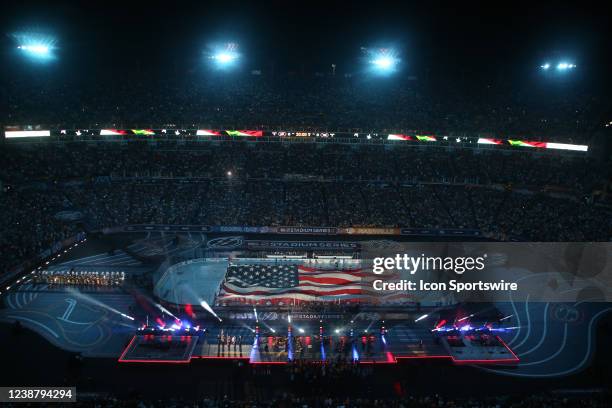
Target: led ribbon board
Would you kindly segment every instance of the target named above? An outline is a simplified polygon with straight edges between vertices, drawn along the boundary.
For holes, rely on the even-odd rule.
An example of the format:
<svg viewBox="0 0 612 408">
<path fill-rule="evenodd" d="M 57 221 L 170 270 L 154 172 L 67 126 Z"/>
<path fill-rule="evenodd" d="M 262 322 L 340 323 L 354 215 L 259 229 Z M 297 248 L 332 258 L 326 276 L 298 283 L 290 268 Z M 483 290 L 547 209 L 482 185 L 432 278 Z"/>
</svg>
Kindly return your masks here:
<svg viewBox="0 0 612 408">
<path fill-rule="evenodd" d="M 221 136 L 221 132 L 220 131 L 208 130 L 204 129 L 206 130 L 197 130 L 196 135 L 199 136 Z"/>
<path fill-rule="evenodd" d="M 417 140 L 422 141 L 430 142 L 434 142 L 438 140 L 435 138 L 437 137 L 428 135 L 429 136 L 421 135 L 416 135 Z"/>
<path fill-rule="evenodd" d="M 132 133 L 136 135 L 155 135 L 155 132 L 151 129 L 131 129 Z"/>
<path fill-rule="evenodd" d="M 34 131 L 5 131 L 5 137 L 8 138 L 17 138 L 38 137 L 49 137 L 52 133 L 48 130 L 36 130 Z"/>
<path fill-rule="evenodd" d="M 230 136 L 235 136 L 258 137 L 262 137 L 263 135 L 263 131 L 259 130 L 226 130 L 225 132 Z"/>
<path fill-rule="evenodd" d="M 387 140 L 405 140 L 407 141 L 414 140 L 412 136 L 408 135 L 400 134 L 389 134 L 387 138 Z"/>
<path fill-rule="evenodd" d="M 588 151 L 588 145 L 580 145 L 559 143 L 545 142 L 539 142 L 519 140 L 513 140 L 509 139 L 508 142 L 511 146 L 528 147 L 542 148 L 549 149 L 565 150 L 576 151 Z"/>
<path fill-rule="evenodd" d="M 125 130 L 117 129 L 102 129 L 100 130 L 100 134 L 101 136 L 118 135 L 126 135 L 129 133 Z"/>
<path fill-rule="evenodd" d="M 479 144 L 499 145 L 501 145 L 505 142 L 504 141 L 499 139 L 485 138 L 479 138 L 477 142 Z"/>
</svg>

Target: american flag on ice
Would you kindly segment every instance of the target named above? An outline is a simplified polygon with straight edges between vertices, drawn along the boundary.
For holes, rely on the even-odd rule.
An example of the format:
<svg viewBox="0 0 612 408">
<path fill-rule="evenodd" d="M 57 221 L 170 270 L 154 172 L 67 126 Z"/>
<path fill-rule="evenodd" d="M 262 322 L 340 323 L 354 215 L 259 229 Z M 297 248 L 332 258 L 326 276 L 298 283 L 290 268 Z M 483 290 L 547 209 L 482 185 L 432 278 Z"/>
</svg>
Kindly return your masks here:
<svg viewBox="0 0 612 408">
<path fill-rule="evenodd" d="M 293 264 L 245 264 L 245 265 L 229 265 L 216 302 L 265 303 L 269 302 L 273 303 L 319 302 L 369 302 L 381 298 L 372 288 L 370 274 L 360 269 L 341 269 L 319 268 Z"/>
</svg>

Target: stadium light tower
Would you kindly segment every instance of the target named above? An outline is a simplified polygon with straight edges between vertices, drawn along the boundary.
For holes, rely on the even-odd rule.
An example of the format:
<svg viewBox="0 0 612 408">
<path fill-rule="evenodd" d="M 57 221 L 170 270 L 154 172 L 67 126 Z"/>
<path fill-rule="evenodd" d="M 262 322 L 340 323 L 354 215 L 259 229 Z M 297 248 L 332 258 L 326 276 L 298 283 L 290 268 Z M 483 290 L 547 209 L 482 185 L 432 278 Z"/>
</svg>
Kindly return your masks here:
<svg viewBox="0 0 612 408">
<path fill-rule="evenodd" d="M 569 62 L 565 60 L 559 60 L 556 62 L 552 62 L 548 61 L 539 66 L 542 71 L 552 71 L 554 68 L 554 72 L 563 73 L 574 69 L 578 66 L 572 62 Z"/>
<path fill-rule="evenodd" d="M 371 65 L 372 69 L 375 74 L 380 74 L 384 75 L 389 74 L 395 71 L 400 60 L 396 55 L 396 53 L 393 49 L 384 48 L 380 49 L 373 50 L 367 49 L 363 49 L 367 54 L 369 58 L 369 64 Z"/>
<path fill-rule="evenodd" d="M 373 63 L 380 68 L 386 70 L 392 68 L 394 64 L 394 60 L 390 57 L 383 56 L 374 60 Z"/>
<path fill-rule="evenodd" d="M 43 45 L 21 45 L 17 47 L 25 52 L 43 56 L 48 54 L 50 50 L 49 46 Z"/>
<path fill-rule="evenodd" d="M 573 69 L 577 66 L 576 65 L 571 63 L 565 62 L 564 63 L 563 61 L 558 63 L 556 68 L 560 71 L 564 71 Z"/>
<path fill-rule="evenodd" d="M 226 65 L 232 62 L 238 58 L 237 54 L 231 53 L 224 52 L 217 54 L 213 57 L 217 62 L 221 64 Z"/>
<path fill-rule="evenodd" d="M 240 58 L 240 55 L 238 51 L 238 45 L 235 43 L 227 43 L 220 47 L 216 47 L 210 57 L 214 62 L 217 68 L 222 69 L 226 69 L 231 67 L 235 65 Z"/>
<path fill-rule="evenodd" d="M 52 36 L 30 33 L 17 33 L 12 35 L 17 43 L 17 48 L 22 55 L 32 60 L 40 62 L 44 62 L 55 59 L 54 53 L 56 40 Z"/>
</svg>

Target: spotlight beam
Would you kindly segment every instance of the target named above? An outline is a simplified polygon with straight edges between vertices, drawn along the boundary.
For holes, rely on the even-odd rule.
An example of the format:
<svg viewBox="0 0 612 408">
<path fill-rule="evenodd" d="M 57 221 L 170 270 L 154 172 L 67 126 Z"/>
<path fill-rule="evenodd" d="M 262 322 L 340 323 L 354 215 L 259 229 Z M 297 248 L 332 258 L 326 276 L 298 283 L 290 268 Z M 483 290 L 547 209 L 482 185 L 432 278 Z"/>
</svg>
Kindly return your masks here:
<svg viewBox="0 0 612 408">
<path fill-rule="evenodd" d="M 428 314 L 425 314 L 421 316 L 414 321 L 417 322 L 418 322 L 422 320 L 427 318 L 428 316 Z"/>
<path fill-rule="evenodd" d="M 134 317 L 127 315 L 112 307 L 107 305 L 100 301 L 88 295 L 86 295 L 77 290 L 73 288 L 68 288 L 66 291 L 76 297 L 84 301 L 95 305 L 103 308 L 123 317 L 129 320 L 134 321 Z"/>
<path fill-rule="evenodd" d="M 222 320 L 213 310 L 210 306 L 206 301 L 202 300 L 200 303 L 201 306 L 210 313 L 221 322 Z"/>
</svg>

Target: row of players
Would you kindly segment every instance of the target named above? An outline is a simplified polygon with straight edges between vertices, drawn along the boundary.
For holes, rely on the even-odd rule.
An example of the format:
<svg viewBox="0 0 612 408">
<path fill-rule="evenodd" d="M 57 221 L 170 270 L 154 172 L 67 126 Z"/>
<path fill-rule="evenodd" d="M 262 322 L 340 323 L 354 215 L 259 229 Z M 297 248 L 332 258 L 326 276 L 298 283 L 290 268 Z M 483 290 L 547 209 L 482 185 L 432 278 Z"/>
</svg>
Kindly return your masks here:
<svg viewBox="0 0 612 408">
<path fill-rule="evenodd" d="M 117 287 L 124 284 L 126 276 L 124 271 L 77 271 L 73 269 L 68 270 L 43 270 L 35 274 L 32 279 L 33 283 L 43 283 L 49 285 L 49 287 L 64 286 L 74 286 Z"/>
</svg>

